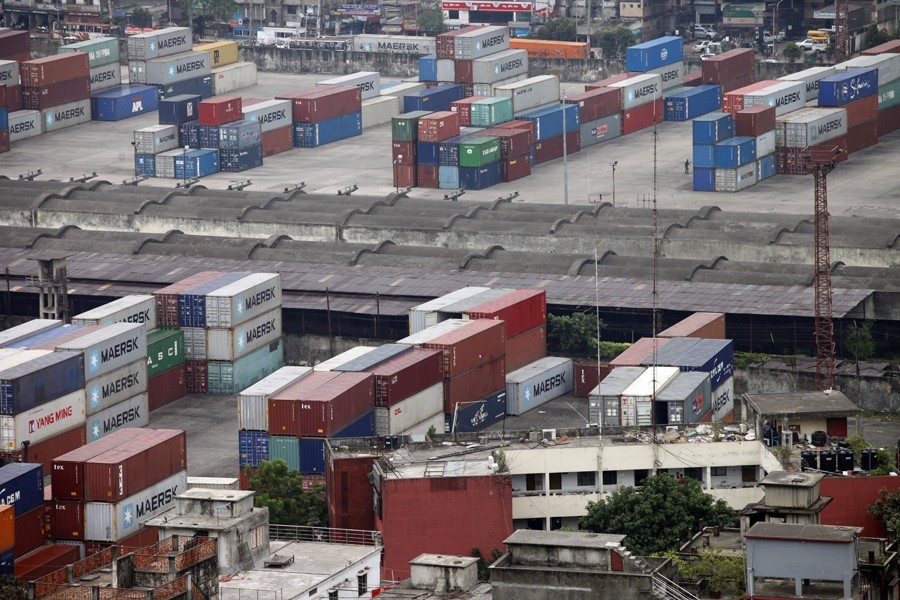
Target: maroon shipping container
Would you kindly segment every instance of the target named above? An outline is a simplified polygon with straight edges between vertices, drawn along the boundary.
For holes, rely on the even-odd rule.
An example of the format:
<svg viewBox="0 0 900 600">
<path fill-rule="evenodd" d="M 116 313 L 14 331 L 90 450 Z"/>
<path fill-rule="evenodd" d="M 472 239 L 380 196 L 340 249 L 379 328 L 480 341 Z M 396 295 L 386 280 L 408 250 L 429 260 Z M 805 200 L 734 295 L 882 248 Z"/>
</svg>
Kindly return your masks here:
<svg viewBox="0 0 900 600">
<path fill-rule="evenodd" d="M 439 165 L 417 165 L 417 175 L 418 187 L 428 188 L 439 189 Z"/>
<path fill-rule="evenodd" d="M 302 389 L 295 385 L 269 400 L 269 434 L 292 435 L 299 437 L 330 437 L 371 410 L 374 404 L 373 377 L 372 373 L 339 372 L 329 381 L 301 394 L 299 398 L 291 398 L 285 393 L 294 388 Z"/>
<path fill-rule="evenodd" d="M 226 273 L 221 271 L 203 271 L 153 292 L 155 299 L 157 318 L 157 327 L 179 327 L 178 318 L 179 314 L 178 299 L 179 294 L 192 287 L 205 283 Z"/>
<path fill-rule="evenodd" d="M 441 381 L 443 377 L 443 352 L 439 350 L 419 348 L 414 349 L 369 370 L 374 376 L 374 406 L 383 407 L 392 406 L 421 391 Z"/>
<path fill-rule="evenodd" d="M 584 123 L 615 114 L 621 111 L 621 89 L 604 87 L 568 96 L 564 102 L 571 104 L 578 104 L 580 108 L 580 122 Z"/>
<path fill-rule="evenodd" d="M 663 102 L 661 99 L 654 102 L 649 103 L 623 111 L 621 123 L 622 125 L 622 135 L 626 135 L 663 121 L 664 112 L 663 109 Z"/>
<path fill-rule="evenodd" d="M 416 166 L 400 164 L 400 165 L 393 165 L 393 181 L 395 187 L 416 187 L 417 183 L 416 174 Z"/>
<path fill-rule="evenodd" d="M 852 102 L 842 106 L 847 112 L 847 119 L 848 135 L 852 135 L 849 130 L 858 125 L 878 119 L 878 95 L 876 94 Z"/>
<path fill-rule="evenodd" d="M 717 84 L 735 79 L 753 73 L 755 68 L 754 51 L 748 48 L 738 48 L 710 58 L 702 62 L 701 67 L 703 82 L 709 84 Z"/>
<path fill-rule="evenodd" d="M 882 136 L 897 130 L 900 129 L 900 104 L 880 111 L 878 115 L 878 133 Z"/>
<path fill-rule="evenodd" d="M 116 545 L 124 548 L 139 549 L 158 543 L 160 541 L 159 534 L 159 529 L 154 527 L 142 527 L 139 531 L 134 534 L 119 541 Z"/>
<path fill-rule="evenodd" d="M 487 363 L 503 357 L 505 353 L 506 325 L 504 321 L 482 320 L 477 320 L 437 337 L 422 345 L 423 348 L 443 350 L 443 373 L 446 378 L 453 377 Z"/>
<path fill-rule="evenodd" d="M 98 440 L 62 455 L 53 460 L 52 464 L 50 488 L 55 499 L 66 500 L 85 500 L 85 463 L 90 459 L 97 457 L 106 452 L 141 438 L 153 430 L 138 428 L 127 428 L 118 430 Z"/>
<path fill-rule="evenodd" d="M 185 393 L 205 394 L 208 390 L 208 374 L 207 361 L 185 361 Z"/>
<path fill-rule="evenodd" d="M 588 84 L 585 87 L 585 91 L 592 91 L 601 88 L 605 88 L 615 83 L 621 82 L 634 76 L 634 74 L 627 73 L 623 73 L 599 81 L 594 83 Z"/>
<path fill-rule="evenodd" d="M 68 540 L 84 540 L 84 504 L 79 500 L 54 500 L 54 507 L 52 529 L 52 533 L 53 539 Z"/>
<path fill-rule="evenodd" d="M 279 153 L 285 152 L 293 148 L 292 131 L 292 126 L 288 126 L 263 132 L 261 138 L 261 144 L 264 158 Z"/>
<path fill-rule="evenodd" d="M 32 87 L 46 86 L 71 79 L 90 76 L 88 53 L 78 52 L 72 52 L 49 56 L 20 63 L 20 85 Z"/>
<path fill-rule="evenodd" d="M 7 95 L 6 88 L 7 88 L 6 84 L 0 84 L 0 108 L 5 108 L 7 105 Z"/>
<path fill-rule="evenodd" d="M 754 82 L 754 78 L 753 74 L 746 74 L 746 75 L 721 83 L 723 94 L 728 93 L 740 88 L 750 85 Z"/>
<path fill-rule="evenodd" d="M 392 162 L 396 162 L 399 158 L 399 165 L 416 165 L 416 141 L 392 141 Z"/>
<path fill-rule="evenodd" d="M 436 37 L 436 57 L 439 59 L 453 59 L 455 52 L 455 43 L 454 38 L 458 35 L 483 28 L 485 26 L 479 25 L 472 25 L 453 31 L 441 34 Z"/>
<path fill-rule="evenodd" d="M 861 52 L 861 55 L 866 56 L 871 56 L 888 53 L 900 53 L 900 40 L 892 40 L 868 49 Z"/>
<path fill-rule="evenodd" d="M 64 568 L 80 560 L 80 550 L 77 545 L 61 544 L 46 544 L 15 560 L 14 571 L 15 578 L 23 582 L 30 582 L 53 572 Z"/>
<path fill-rule="evenodd" d="M 850 154 L 875 145 L 877 144 L 878 136 L 878 121 L 875 119 L 864 123 L 860 123 L 849 128 L 847 136 L 847 152 Z"/>
<path fill-rule="evenodd" d="M 351 87 L 343 86 L 326 86 L 318 88 L 286 94 L 276 98 L 292 100 L 292 108 L 293 122 L 315 123 L 341 116 L 361 111 L 361 89 L 355 86 Z"/>
<path fill-rule="evenodd" d="M 609 362 L 609 366 L 612 368 L 620 366 L 640 366 L 643 361 L 653 353 L 654 345 L 654 338 L 641 338 Z M 657 352 L 668 343 L 669 338 L 659 338 L 655 339 Z"/>
<path fill-rule="evenodd" d="M 0 153 L 7 152 L 11 150 L 11 145 L 9 133 L 9 129 L 0 130 Z"/>
<path fill-rule="evenodd" d="M 20 89 L 22 88 L 18 85 L 14 86 L 7 86 L 6 91 L 6 104 L 8 112 L 14 112 L 22 109 L 21 98 Z"/>
<path fill-rule="evenodd" d="M 563 146 L 562 135 L 535 143 L 534 148 L 534 160 L 535 164 L 539 164 L 563 157 L 565 149 L 565 154 L 570 155 L 580 151 L 580 131 L 573 131 L 566 134 L 566 147 Z"/>
<path fill-rule="evenodd" d="M 591 392 L 596 388 L 600 381 L 610 373 L 611 369 L 606 362 L 588 361 L 581 361 L 574 364 L 574 397 L 587 398 Z"/>
<path fill-rule="evenodd" d="M 14 557 L 17 558 L 30 552 L 44 543 L 43 518 L 44 509 L 42 505 L 26 513 L 15 518 L 14 526 L 15 532 Z"/>
<path fill-rule="evenodd" d="M 200 125 L 219 126 L 232 122 L 243 120 L 242 103 L 241 97 L 235 96 L 219 96 L 203 100 L 199 103 L 198 114 L 198 121 Z"/>
<path fill-rule="evenodd" d="M 531 136 L 530 138 L 529 145 L 534 145 L 534 128 L 535 126 L 534 121 L 522 120 L 514 120 L 494 126 L 493 129 L 501 129 L 524 130 L 529 131 Z"/>
<path fill-rule="evenodd" d="M 180 365 L 149 378 L 148 377 L 147 389 L 149 410 L 152 411 L 184 397 L 186 392 L 186 369 L 185 365 Z"/>
<path fill-rule="evenodd" d="M 440 142 L 460 135 L 460 122 L 458 113 L 450 111 L 439 111 L 418 118 L 418 140 L 425 142 Z M 393 142 L 396 144 L 404 142 Z"/>
<path fill-rule="evenodd" d="M 546 335 L 546 326 L 542 325 L 512 337 L 507 338 L 506 347 L 506 367 L 509 373 L 546 356 L 547 352 Z"/>
<path fill-rule="evenodd" d="M 531 163 L 529 154 L 525 154 L 511 158 L 501 159 L 501 180 L 504 182 L 510 182 L 527 176 L 531 174 Z"/>
<path fill-rule="evenodd" d="M 725 330 L 725 316 L 723 313 L 705 312 L 696 312 L 687 317 L 661 332 L 657 334 L 660 337 L 672 338 L 673 337 L 689 337 L 709 339 L 726 339 Z"/>
<path fill-rule="evenodd" d="M 5 60 L 19 60 L 16 56 L 30 54 L 30 40 L 28 31 L 21 31 L 7 30 L 0 33 L 0 59 Z"/>
<path fill-rule="evenodd" d="M 456 405 L 478 401 L 497 391 L 505 389 L 505 379 L 506 375 L 505 360 L 501 358 L 446 380 L 444 380 L 443 386 L 444 394 L 444 413 L 453 413 Z"/>
<path fill-rule="evenodd" d="M 493 128 L 482 130 L 478 135 L 485 136 L 493 136 L 499 138 L 501 146 L 501 158 L 509 158 L 529 154 L 533 144 L 532 135 L 530 131 L 522 129 L 511 129 L 507 128 L 493 127 Z"/>
<path fill-rule="evenodd" d="M 30 445 L 28 449 L 27 461 L 25 459 L 24 453 L 20 450 L 16 452 L 5 454 L 4 457 L 14 461 L 21 461 L 32 463 L 41 463 L 44 473 L 50 473 L 52 460 L 59 456 L 82 446 L 86 443 L 86 433 L 84 425 L 79 425 L 52 438 Z"/>
<path fill-rule="evenodd" d="M 85 502 L 117 502 L 186 469 L 186 436 L 184 431 L 160 429 L 158 430 L 145 430 L 144 435 L 95 457 L 88 459 L 85 464 Z"/>
<path fill-rule="evenodd" d="M 814 157 L 820 157 L 824 160 L 834 158 L 838 163 L 847 160 L 848 149 L 847 142 L 847 136 L 842 136 L 818 145 L 807 148 L 780 147 L 776 149 L 776 169 L 779 174 L 804 175 L 808 173 L 806 155 Z M 834 157 L 834 148 L 839 148 L 843 151 Z"/>
<path fill-rule="evenodd" d="M 471 104 L 480 100 L 486 99 L 488 97 L 480 96 L 471 96 L 451 103 L 451 111 L 455 112 L 459 114 L 459 126 L 467 127 L 471 125 Z"/>
<path fill-rule="evenodd" d="M 776 115 L 776 110 L 774 106 L 754 106 L 734 112 L 735 130 L 735 135 L 740 136 L 745 136 L 756 137 L 775 129 Z"/>
<path fill-rule="evenodd" d="M 90 77 L 81 77 L 42 87 L 21 87 L 22 103 L 25 109 L 34 110 L 40 110 L 73 102 L 90 97 Z"/>
<path fill-rule="evenodd" d="M 535 290 L 519 289 L 499 298 L 484 303 L 465 312 L 469 319 L 501 320 L 506 322 L 505 332 L 508 337 L 512 337 L 546 323 L 546 292 L 542 290 Z"/>
<path fill-rule="evenodd" d="M 686 87 L 695 87 L 699 86 L 703 84 L 702 71 L 695 71 L 689 74 L 685 74 L 682 81 L 682 85 Z"/>
<path fill-rule="evenodd" d="M 456 83 L 473 84 L 473 60 L 456 60 L 454 63 L 455 81 Z"/>
<path fill-rule="evenodd" d="M 290 429 L 288 425 L 276 425 L 274 421 L 283 421 L 287 424 L 292 423 L 295 418 L 293 414 L 294 408 L 290 405 L 304 398 L 315 390 L 338 377 L 341 372 L 333 371 L 314 371 L 304 378 L 281 391 L 276 395 L 271 397 L 269 403 L 269 433 L 276 435 L 281 434 L 290 434 Z M 272 404 L 275 400 L 279 404 Z"/>
</svg>

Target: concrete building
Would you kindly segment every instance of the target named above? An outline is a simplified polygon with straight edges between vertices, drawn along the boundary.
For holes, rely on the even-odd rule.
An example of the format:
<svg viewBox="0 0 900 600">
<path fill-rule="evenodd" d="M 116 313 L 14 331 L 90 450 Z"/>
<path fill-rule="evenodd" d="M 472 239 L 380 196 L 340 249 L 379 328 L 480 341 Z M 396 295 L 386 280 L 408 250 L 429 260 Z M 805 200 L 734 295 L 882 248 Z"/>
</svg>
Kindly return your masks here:
<svg viewBox="0 0 900 600">
<path fill-rule="evenodd" d="M 638 41 L 648 41 L 662 36 L 675 30 L 676 17 L 674 0 L 620 0 L 619 5 L 619 17 L 625 20 L 635 19 L 640 21 L 640 37 Z"/>
<path fill-rule="evenodd" d="M 768 474 L 759 484 L 766 494 L 761 502 L 749 504 L 740 511 L 742 528 L 745 533 L 757 523 L 764 522 L 788 523 L 802 525 L 818 525 L 821 521 L 820 514 L 832 500 L 830 497 L 821 497 L 820 484 L 824 477 L 823 473 L 777 471 Z"/>
<path fill-rule="evenodd" d="M 436 593 L 446 593 L 470 590 L 478 584 L 478 559 L 473 557 L 459 556 L 447 556 L 431 554 L 422 554 L 410 561 L 410 582 L 413 587 L 432 590 Z"/>
<path fill-rule="evenodd" d="M 766 425 L 767 423 L 781 444 L 791 445 L 795 442 L 804 441 L 809 442 L 812 434 L 817 431 L 824 431 L 831 437 L 848 437 L 848 417 L 854 417 L 858 428 L 863 412 L 839 390 L 823 391 L 806 391 L 766 394 L 743 394 L 743 401 L 745 420 L 753 426 L 759 439 L 766 440 Z"/>
</svg>

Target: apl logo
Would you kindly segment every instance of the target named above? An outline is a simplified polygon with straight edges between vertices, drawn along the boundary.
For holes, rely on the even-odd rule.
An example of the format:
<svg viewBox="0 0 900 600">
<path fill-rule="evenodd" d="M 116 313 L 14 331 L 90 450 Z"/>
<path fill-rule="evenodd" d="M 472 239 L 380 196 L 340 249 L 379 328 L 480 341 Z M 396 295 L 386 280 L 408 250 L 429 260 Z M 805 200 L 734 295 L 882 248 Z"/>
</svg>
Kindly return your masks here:
<svg viewBox="0 0 900 600">
<path fill-rule="evenodd" d="M 91 387 L 90 394 L 90 402 L 92 408 L 98 406 L 100 401 L 101 395 L 101 389 L 99 385 L 95 385 Z"/>
<path fill-rule="evenodd" d="M 134 507 L 133 503 L 128 503 L 123 507 L 122 512 L 122 517 L 123 523 L 126 528 L 132 525 L 134 521 Z"/>
<path fill-rule="evenodd" d="M 665 61 L 667 58 L 668 52 L 666 48 L 663 48 L 660 53 L 660 57 L 662 61 Z"/>
<path fill-rule="evenodd" d="M 132 113 L 138 113 L 143 111 L 142 100 L 138 100 L 133 102 L 132 111 Z"/>
<path fill-rule="evenodd" d="M 96 371 L 99 367 L 99 359 L 100 361 L 99 350 L 94 349 L 89 354 L 89 369 L 91 372 Z"/>
</svg>

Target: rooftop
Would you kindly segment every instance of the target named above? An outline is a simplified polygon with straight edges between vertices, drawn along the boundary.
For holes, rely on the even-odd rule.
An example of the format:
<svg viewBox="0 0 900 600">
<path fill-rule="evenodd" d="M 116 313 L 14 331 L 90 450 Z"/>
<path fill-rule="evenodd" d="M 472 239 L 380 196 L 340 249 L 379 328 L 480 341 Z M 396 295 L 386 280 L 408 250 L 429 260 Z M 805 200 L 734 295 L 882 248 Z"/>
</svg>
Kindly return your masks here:
<svg viewBox="0 0 900 600">
<path fill-rule="evenodd" d="M 410 564 L 428 566 L 433 566 L 463 568 L 477 562 L 478 558 L 472 557 L 450 556 L 424 553 L 409 561 Z"/>
<path fill-rule="evenodd" d="M 858 535 L 862 528 L 825 525 L 813 525 L 786 523 L 760 522 L 755 524 L 750 528 L 745 537 L 749 539 L 765 539 L 793 541 L 843 543 L 851 543 Z"/>
<path fill-rule="evenodd" d="M 526 530 L 519 529 L 503 542 L 509 545 L 521 545 L 590 548 L 603 548 L 620 546 L 626 535 L 612 534 L 577 532 Z"/>
<path fill-rule="evenodd" d="M 811 472 L 774 471 L 769 473 L 760 481 L 760 485 L 769 485 L 799 487 L 806 487 L 810 488 L 815 486 L 824 478 L 824 474 Z"/>
<path fill-rule="evenodd" d="M 381 600 L 436 600 L 449 597 L 445 594 L 440 594 L 430 590 L 411 587 L 409 580 L 407 580 L 380 593 L 378 597 Z M 453 600 L 492 600 L 492 584 L 482 583 L 467 591 L 458 591 L 452 592 L 452 596 Z"/>
<path fill-rule="evenodd" d="M 762 394 L 745 394 L 744 397 L 757 413 L 764 415 L 791 417 L 810 416 L 854 416 L 860 413 L 860 408 L 856 405 L 840 391 L 832 390 L 823 392 L 817 391 L 807 391 L 784 393 Z"/>
<path fill-rule="evenodd" d="M 200 500 L 226 501 L 235 502 L 254 495 L 254 491 L 248 490 L 214 489 L 197 487 L 189 489 L 185 492 L 177 496 L 177 498 Z"/>
</svg>

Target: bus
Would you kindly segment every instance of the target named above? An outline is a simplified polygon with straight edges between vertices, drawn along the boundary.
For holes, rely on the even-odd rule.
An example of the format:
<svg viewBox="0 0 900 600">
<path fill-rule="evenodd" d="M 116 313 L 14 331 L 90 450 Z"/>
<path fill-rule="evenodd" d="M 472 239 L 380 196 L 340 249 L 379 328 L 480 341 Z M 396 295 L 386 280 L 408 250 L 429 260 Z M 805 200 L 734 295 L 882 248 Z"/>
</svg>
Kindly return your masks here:
<svg viewBox="0 0 900 600">
<path fill-rule="evenodd" d="M 107 24 L 92 24 L 61 22 L 57 22 L 52 35 L 53 38 L 61 39 L 72 42 L 77 41 L 83 41 L 96 38 L 105 37 L 118 36 L 119 27 L 112 28 Z"/>
</svg>

